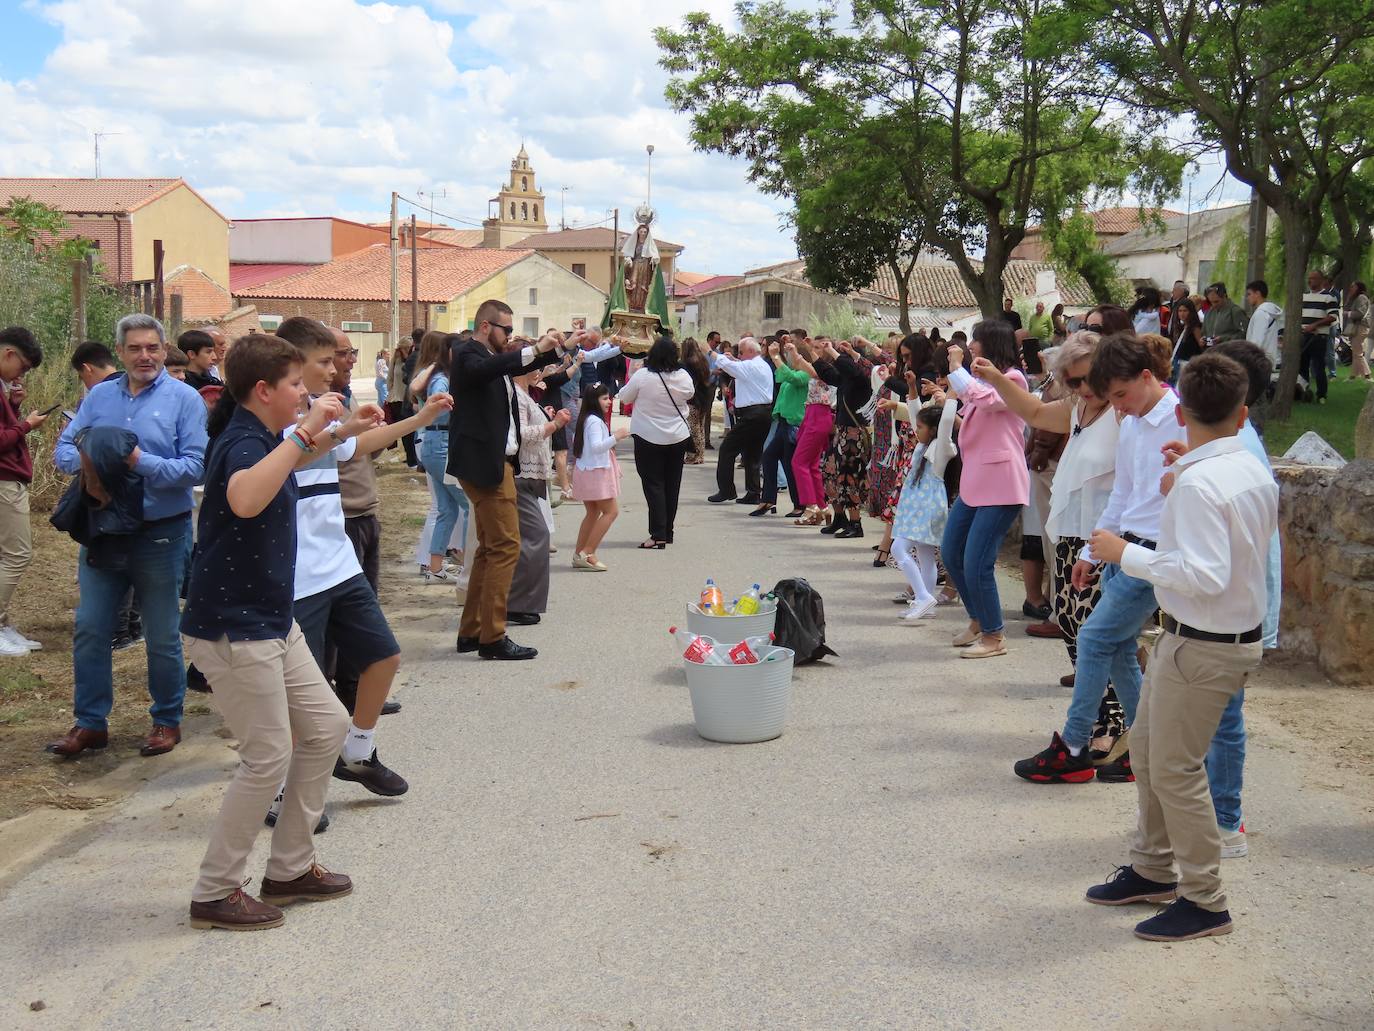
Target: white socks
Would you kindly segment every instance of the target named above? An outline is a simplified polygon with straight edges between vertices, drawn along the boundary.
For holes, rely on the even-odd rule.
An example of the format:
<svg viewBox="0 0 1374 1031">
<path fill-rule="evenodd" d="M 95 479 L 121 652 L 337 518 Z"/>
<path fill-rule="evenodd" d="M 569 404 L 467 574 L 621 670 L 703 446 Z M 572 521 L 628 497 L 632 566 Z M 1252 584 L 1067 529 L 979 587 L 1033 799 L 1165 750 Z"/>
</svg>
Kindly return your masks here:
<svg viewBox="0 0 1374 1031">
<path fill-rule="evenodd" d="M 374 748 L 373 741 L 375 729 L 364 730 L 351 723 L 348 732 L 344 741 L 341 754 L 345 762 L 358 762 L 369 758 Z"/>
<path fill-rule="evenodd" d="M 1081 747 L 1068 746 L 1066 743 L 1066 747 L 1070 755 L 1074 757 L 1078 757 L 1084 749 Z"/>
</svg>

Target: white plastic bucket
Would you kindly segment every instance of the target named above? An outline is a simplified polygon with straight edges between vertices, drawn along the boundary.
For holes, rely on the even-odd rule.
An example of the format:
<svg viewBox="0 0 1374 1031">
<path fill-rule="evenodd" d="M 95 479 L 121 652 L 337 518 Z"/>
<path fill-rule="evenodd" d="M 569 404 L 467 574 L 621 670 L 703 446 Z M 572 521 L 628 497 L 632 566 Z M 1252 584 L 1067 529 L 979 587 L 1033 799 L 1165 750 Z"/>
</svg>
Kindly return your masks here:
<svg viewBox="0 0 1374 1031">
<path fill-rule="evenodd" d="M 708 636 L 729 647 L 751 637 L 766 636 L 774 632 L 776 620 L 776 604 L 770 601 L 765 603 L 758 613 L 750 615 L 730 615 L 720 616 L 703 613 L 697 604 L 687 605 L 687 627 L 693 634 Z"/>
<path fill-rule="evenodd" d="M 707 740 L 728 743 L 755 743 L 777 738 L 783 732 L 791 696 L 794 654 L 790 649 L 774 648 L 770 653 L 779 656 L 773 660 L 745 665 L 708 665 L 684 662 L 697 733 Z"/>
</svg>

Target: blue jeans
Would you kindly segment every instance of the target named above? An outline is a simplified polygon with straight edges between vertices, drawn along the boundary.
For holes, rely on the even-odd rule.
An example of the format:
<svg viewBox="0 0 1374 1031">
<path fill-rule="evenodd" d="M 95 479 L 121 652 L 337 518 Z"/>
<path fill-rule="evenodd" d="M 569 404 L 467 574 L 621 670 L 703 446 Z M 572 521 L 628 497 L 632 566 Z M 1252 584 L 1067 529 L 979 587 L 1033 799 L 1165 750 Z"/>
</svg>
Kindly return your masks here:
<svg viewBox="0 0 1374 1031">
<path fill-rule="evenodd" d="M 141 611 L 146 645 L 148 690 L 152 700 L 150 711 L 154 724 L 175 727 L 181 723 L 186 680 L 179 629 L 179 599 L 191 534 L 190 515 L 179 522 L 171 521 L 129 536 L 129 564 L 126 570 L 97 569 L 86 564 L 87 549 L 80 549 L 78 576 L 79 596 L 73 645 L 74 713 L 76 725 L 89 730 L 106 730 L 113 699 L 111 643 L 120 603 L 132 585 Z"/>
<path fill-rule="evenodd" d="M 377 396 L 377 402 L 380 406 L 386 404 L 388 397 L 387 380 L 383 377 L 375 377 L 374 384 Z"/>
<path fill-rule="evenodd" d="M 781 467 L 790 470 L 798 436 L 798 428 L 776 418 L 765 442 L 761 460 L 763 485 L 761 498 L 765 502 L 775 504 L 778 497 Z M 800 508 L 796 486 L 784 472 L 780 480 L 789 490 L 794 508 Z"/>
<path fill-rule="evenodd" d="M 444 482 L 447 461 L 448 443 L 447 430 L 430 428 L 424 432 L 421 443 L 420 458 L 433 486 L 438 515 L 431 538 L 430 555 L 445 555 L 452 534 L 461 517 L 465 535 L 470 504 L 463 490 L 457 485 Z"/>
<path fill-rule="evenodd" d="M 960 498 L 950 511 L 941 544 L 941 558 L 959 593 L 969 617 L 987 634 L 1000 633 L 1005 626 L 995 575 L 995 562 L 1002 543 L 1010 527 L 1022 510 L 1022 505 L 969 506 Z"/>
<path fill-rule="evenodd" d="M 1153 586 L 1149 582 L 1126 575 L 1118 564 L 1106 563 L 1101 568 L 1101 597 L 1078 632 L 1074 690 L 1062 736 L 1070 747 L 1085 747 L 1089 744 L 1092 727 L 1109 680 L 1124 710 L 1127 728 L 1134 722 L 1141 689 L 1142 675 L 1137 656 L 1137 635 L 1157 607 Z"/>
<path fill-rule="evenodd" d="M 1242 688 L 1233 697 L 1224 711 L 1205 760 L 1211 794 L 1218 825 L 1229 831 L 1237 831 L 1242 824 L 1241 795 L 1246 744 L 1245 724 L 1242 709 L 1245 692 Z"/>
</svg>

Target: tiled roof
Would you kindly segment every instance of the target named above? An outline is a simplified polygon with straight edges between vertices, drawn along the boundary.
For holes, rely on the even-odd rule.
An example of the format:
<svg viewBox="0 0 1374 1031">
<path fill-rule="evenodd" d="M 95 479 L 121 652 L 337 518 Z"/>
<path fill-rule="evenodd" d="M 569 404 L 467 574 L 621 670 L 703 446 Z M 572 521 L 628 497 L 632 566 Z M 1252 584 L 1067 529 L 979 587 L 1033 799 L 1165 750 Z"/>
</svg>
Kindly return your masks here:
<svg viewBox="0 0 1374 1031">
<path fill-rule="evenodd" d="M 454 246 L 469 247 L 476 247 L 481 245 L 484 239 L 484 231 L 480 229 L 457 229 L 445 227 L 429 230 L 420 234 L 421 238 L 430 240 Z"/>
<path fill-rule="evenodd" d="M 237 295 L 243 291 L 265 283 L 314 268 L 314 264 L 302 263 L 230 263 L 230 291 Z"/>
<path fill-rule="evenodd" d="M 1149 219 L 1153 214 L 1166 219 L 1183 213 L 1168 209 L 1159 209 L 1136 207 L 1111 207 L 1088 213 L 1092 218 L 1095 233 L 1104 235 L 1123 234 L 1142 228 L 1142 217 Z M 1041 225 L 1027 226 L 1027 235 L 1033 234 L 1038 235 L 1042 230 Z"/>
<path fill-rule="evenodd" d="M 122 179 L 50 178 L 0 178 L 0 206 L 4 206 L 14 197 L 27 197 L 69 214 L 128 214 L 181 186 L 192 189 L 180 178 Z"/>
<path fill-rule="evenodd" d="M 1201 234 L 1213 231 L 1233 220 L 1244 216 L 1248 211 L 1248 204 L 1241 204 L 1180 215 L 1164 219 L 1162 231 L 1157 225 L 1140 227 L 1105 244 L 1102 249 L 1104 254 L 1113 255 L 1165 251 L 1182 245 L 1186 236 L 1196 237 Z"/>
<path fill-rule="evenodd" d="M 613 230 L 607 227 L 563 230 L 532 235 L 514 243 L 513 247 L 537 250 L 612 250 Z M 661 251 L 680 252 L 684 249 L 682 245 L 666 241 L 655 234 L 655 242 Z M 623 229 L 617 237 L 621 246 L 628 235 Z"/>
<path fill-rule="evenodd" d="M 390 262 L 388 245 L 378 244 L 300 273 L 235 292 L 237 297 L 378 301 L 390 300 Z M 504 249 L 419 248 L 418 257 L 418 299 L 424 303 L 444 303 L 487 280 L 500 271 L 531 256 L 528 251 Z M 411 300 L 410 275 L 411 250 L 400 251 L 399 297 L 406 302 Z"/>
<path fill-rule="evenodd" d="M 702 279 L 695 283 L 686 285 L 681 282 L 682 278 L 680 275 L 673 294 L 677 297 L 695 297 L 701 294 L 742 280 L 743 276 L 733 275 L 717 275 Z"/>
<path fill-rule="evenodd" d="M 978 305 L 952 262 L 923 262 L 916 263 L 909 281 L 909 304 L 912 309 L 976 309 Z M 805 261 L 797 260 L 748 271 L 744 277 L 719 277 L 723 282 L 702 284 L 694 292 L 694 296 L 723 289 L 729 289 L 747 282 L 770 278 L 810 285 L 805 278 Z M 1003 276 L 1004 290 L 1012 297 L 1029 297 L 1036 293 L 1036 274 L 1054 268 L 1048 263 L 1014 259 L 1007 263 Z M 1056 282 L 1064 304 L 1073 307 L 1090 306 L 1095 303 L 1091 291 L 1081 279 L 1056 273 Z M 893 303 L 897 297 L 896 278 L 889 269 L 882 268 L 869 288 L 853 291 L 850 296 Z M 975 268 L 981 268 L 981 263 L 973 262 Z"/>
</svg>

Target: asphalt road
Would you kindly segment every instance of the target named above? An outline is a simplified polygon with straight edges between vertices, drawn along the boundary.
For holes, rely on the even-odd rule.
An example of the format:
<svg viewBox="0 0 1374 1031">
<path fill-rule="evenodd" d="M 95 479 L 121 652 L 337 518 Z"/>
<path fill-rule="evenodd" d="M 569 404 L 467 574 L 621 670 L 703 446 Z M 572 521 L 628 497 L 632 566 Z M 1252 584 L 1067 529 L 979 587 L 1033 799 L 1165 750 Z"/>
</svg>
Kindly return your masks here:
<svg viewBox="0 0 1374 1031">
<path fill-rule="evenodd" d="M 1012 777 L 1011 762 L 1040 748 L 1064 715 L 1063 646 L 1027 639 L 1012 619 L 1009 659 L 965 662 L 948 643 L 961 621 L 950 608 L 924 629 L 895 624 L 897 573 L 871 568 L 870 540 L 845 542 L 705 504 L 712 468 L 688 468 L 677 544 L 665 552 L 637 552 L 645 510 L 627 456 L 624 513 L 601 552 L 611 572 L 592 576 L 568 568 L 579 507 L 560 508 L 551 613 L 515 638 L 542 650 L 534 663 L 492 664 L 452 653 L 456 616 L 447 590 L 414 586 L 390 613 L 405 645 L 401 713 L 382 722 L 381 756 L 412 781 L 409 795 L 389 801 L 335 781 L 319 858 L 357 883 L 349 899 L 290 908 L 283 928 L 252 934 L 191 931 L 185 922 L 190 887 L 234 752 L 213 736 L 146 767 L 155 778 L 124 801 L 89 814 L 77 832 L 0 894 L 0 1027 L 201 1028 L 967 1028 L 1116 1027 L 1273 1028 L 1374 1026 L 1374 880 L 1368 800 L 1331 781 L 1321 755 L 1271 720 L 1252 718 L 1246 801 L 1252 855 L 1225 864 L 1236 933 L 1172 947 L 1138 941 L 1129 932 L 1152 909 L 1106 909 L 1085 904 L 1082 892 L 1123 860 L 1136 805 L 1133 785 L 1031 786 Z M 667 630 L 710 574 L 728 588 L 801 574 L 824 594 L 835 660 L 798 671 L 788 728 L 780 740 L 751 746 L 712 745 L 695 736 L 684 679 Z M 267 855 L 265 834 L 250 865 L 255 888 Z M 1003 603 L 1019 608 L 1020 585 L 1006 579 Z"/>
</svg>

